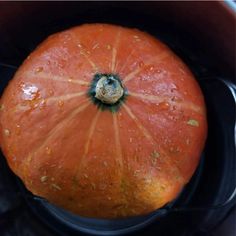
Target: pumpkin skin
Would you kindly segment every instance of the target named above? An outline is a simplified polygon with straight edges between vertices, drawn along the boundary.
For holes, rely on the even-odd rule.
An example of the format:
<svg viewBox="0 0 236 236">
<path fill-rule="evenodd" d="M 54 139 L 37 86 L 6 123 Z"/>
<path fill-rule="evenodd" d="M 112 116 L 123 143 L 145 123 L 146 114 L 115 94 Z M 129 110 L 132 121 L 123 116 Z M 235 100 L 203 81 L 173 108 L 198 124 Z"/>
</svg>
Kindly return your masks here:
<svg viewBox="0 0 236 236">
<path fill-rule="evenodd" d="M 16 175 L 20 177 L 29 191 L 36 195 L 46 198 L 50 202 L 81 216 L 112 219 L 147 214 L 175 199 L 192 176 L 199 162 L 200 155 L 203 149 L 207 133 L 206 111 L 203 96 L 197 82 L 188 68 L 168 47 L 148 34 L 135 29 L 130 29 L 108 24 L 86 24 L 53 35 L 40 44 L 23 63 L 5 90 L 1 99 L 0 123 L 1 127 L 0 141 L 1 147 L 10 167 Z M 94 87 L 94 77 L 102 74 L 118 77 L 125 92 L 116 104 L 105 104 L 95 99 L 89 91 Z"/>
</svg>

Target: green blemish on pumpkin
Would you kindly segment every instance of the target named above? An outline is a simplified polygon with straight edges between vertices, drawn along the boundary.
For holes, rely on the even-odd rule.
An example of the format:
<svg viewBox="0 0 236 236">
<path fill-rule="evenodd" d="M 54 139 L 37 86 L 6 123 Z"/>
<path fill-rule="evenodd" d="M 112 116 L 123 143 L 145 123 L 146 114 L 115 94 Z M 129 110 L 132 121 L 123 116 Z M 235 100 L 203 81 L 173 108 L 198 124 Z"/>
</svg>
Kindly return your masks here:
<svg viewBox="0 0 236 236">
<path fill-rule="evenodd" d="M 193 119 L 189 119 L 187 123 L 189 125 L 197 127 L 199 126 L 199 122 L 198 121 Z"/>
<path fill-rule="evenodd" d="M 91 83 L 91 85 L 87 93 L 88 96 L 97 107 L 103 111 L 108 110 L 113 113 L 117 112 L 122 105 L 123 101 L 124 103 L 128 95 L 127 89 L 124 87 L 121 80 L 117 74 L 97 73 L 98 74 L 95 74 Z M 123 92 L 121 97 L 119 97 L 117 101 L 113 103 L 109 104 L 107 101 L 105 102 L 106 99 L 103 100 L 105 101 L 101 101 L 98 97 L 97 91 L 96 91 L 99 80 L 106 78 L 107 82 L 108 86 L 109 84 L 110 90 L 113 86 L 115 92 L 118 86 L 123 89 Z"/>
<path fill-rule="evenodd" d="M 151 153 L 150 157 L 151 155 L 151 159 L 152 165 L 156 165 L 157 161 L 157 160 L 160 156 L 160 154 L 155 150 Z"/>
<path fill-rule="evenodd" d="M 160 154 L 155 150 L 151 153 L 151 157 L 156 159 L 156 158 L 160 157 Z"/>
</svg>

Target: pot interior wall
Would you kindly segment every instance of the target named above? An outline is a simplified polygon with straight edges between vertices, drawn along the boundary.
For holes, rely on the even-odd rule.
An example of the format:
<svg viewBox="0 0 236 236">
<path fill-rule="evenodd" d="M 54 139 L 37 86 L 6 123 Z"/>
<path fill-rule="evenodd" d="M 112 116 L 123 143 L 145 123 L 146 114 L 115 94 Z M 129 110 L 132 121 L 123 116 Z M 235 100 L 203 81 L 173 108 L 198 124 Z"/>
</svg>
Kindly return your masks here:
<svg viewBox="0 0 236 236">
<path fill-rule="evenodd" d="M 20 2 L 14 3 L 0 2 L 0 62 L 6 62 L 12 64 L 19 65 L 34 48 L 44 39 L 50 34 L 67 28 L 76 25 L 88 22 L 103 22 L 119 24 L 126 26 L 138 28 L 147 31 L 166 42 L 172 48 L 185 60 L 195 60 L 196 64 L 205 66 L 210 69 L 214 73 L 230 77 L 233 77 L 234 73 L 235 52 L 233 46 L 236 40 L 236 35 L 233 29 L 235 25 L 235 15 L 227 8 L 226 4 L 218 2 L 213 3 L 195 2 L 107 2 L 72 2 L 68 3 L 60 2 L 55 3 L 51 2 Z"/>
</svg>

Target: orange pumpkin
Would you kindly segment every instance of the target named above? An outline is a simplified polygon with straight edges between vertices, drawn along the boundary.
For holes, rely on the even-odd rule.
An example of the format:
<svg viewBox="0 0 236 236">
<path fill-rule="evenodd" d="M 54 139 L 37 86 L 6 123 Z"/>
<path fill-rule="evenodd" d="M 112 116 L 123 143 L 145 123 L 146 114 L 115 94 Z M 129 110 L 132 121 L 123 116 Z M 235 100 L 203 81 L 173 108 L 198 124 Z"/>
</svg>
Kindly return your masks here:
<svg viewBox="0 0 236 236">
<path fill-rule="evenodd" d="M 0 139 L 1 147 L 11 168 L 23 181 L 26 186 L 33 194 L 41 196 L 59 206 L 82 216 L 102 218 L 115 218 L 135 216 L 149 213 L 163 206 L 177 197 L 196 169 L 206 137 L 207 127 L 204 99 L 198 84 L 187 67 L 169 48 L 153 37 L 139 30 L 104 24 L 86 24 L 50 36 L 29 56 L 18 70 L 2 96 L 0 117 L 1 131 Z"/>
</svg>

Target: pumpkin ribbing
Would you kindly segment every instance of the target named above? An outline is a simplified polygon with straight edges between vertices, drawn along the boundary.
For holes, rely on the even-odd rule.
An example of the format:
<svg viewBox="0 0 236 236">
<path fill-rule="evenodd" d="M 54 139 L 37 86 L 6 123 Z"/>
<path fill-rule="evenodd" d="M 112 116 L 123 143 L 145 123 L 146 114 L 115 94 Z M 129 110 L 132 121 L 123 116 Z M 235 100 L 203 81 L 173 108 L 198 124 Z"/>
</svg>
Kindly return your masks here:
<svg viewBox="0 0 236 236">
<path fill-rule="evenodd" d="M 87 24 L 61 32 L 49 37 L 25 60 L 4 92 L 0 106 L 0 145 L 11 168 L 23 181 L 28 189 L 35 194 L 43 197 L 57 205 L 82 216 L 102 218 L 116 218 L 143 215 L 158 209 L 174 199 L 190 179 L 197 167 L 207 134 L 206 110 L 202 93 L 193 75 L 182 61 L 165 45 L 151 36 L 139 30 L 104 24 Z"/>
</svg>

